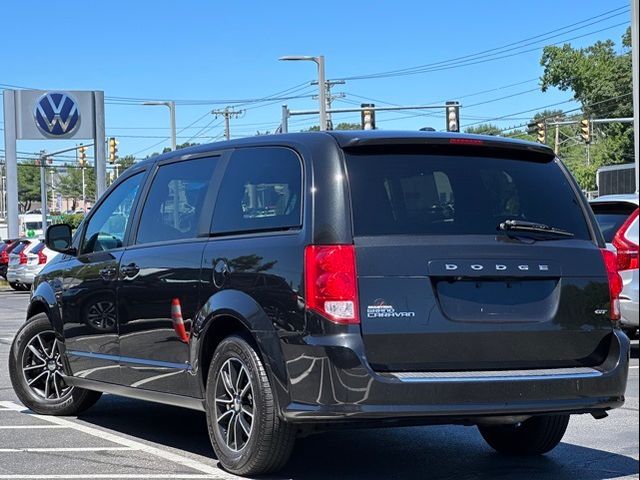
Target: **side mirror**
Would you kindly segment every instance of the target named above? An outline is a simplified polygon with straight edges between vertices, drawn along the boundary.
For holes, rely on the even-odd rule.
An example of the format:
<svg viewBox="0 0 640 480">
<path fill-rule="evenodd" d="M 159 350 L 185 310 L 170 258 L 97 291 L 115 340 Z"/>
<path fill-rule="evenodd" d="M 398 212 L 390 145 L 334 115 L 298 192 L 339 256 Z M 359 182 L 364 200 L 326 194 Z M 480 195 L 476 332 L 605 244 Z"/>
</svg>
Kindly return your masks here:
<svg viewBox="0 0 640 480">
<path fill-rule="evenodd" d="M 77 252 L 71 247 L 72 239 L 72 227 L 67 224 L 56 224 L 48 227 L 45 236 L 45 245 L 50 249 L 62 253 L 74 255 Z"/>
</svg>

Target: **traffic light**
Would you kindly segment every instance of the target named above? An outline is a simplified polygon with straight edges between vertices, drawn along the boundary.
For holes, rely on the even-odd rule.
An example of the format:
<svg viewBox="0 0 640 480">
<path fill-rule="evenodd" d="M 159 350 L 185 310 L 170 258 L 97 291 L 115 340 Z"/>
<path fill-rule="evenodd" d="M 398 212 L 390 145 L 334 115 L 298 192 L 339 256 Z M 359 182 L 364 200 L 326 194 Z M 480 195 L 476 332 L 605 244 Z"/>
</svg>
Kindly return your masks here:
<svg viewBox="0 0 640 480">
<path fill-rule="evenodd" d="M 78 164 L 82 167 L 86 166 L 87 161 L 86 160 L 86 147 L 82 145 L 77 149 Z"/>
<path fill-rule="evenodd" d="M 375 110 L 372 108 L 375 108 L 375 104 L 366 104 L 365 103 L 361 104 L 361 113 L 361 126 L 363 130 L 375 130 Z"/>
<path fill-rule="evenodd" d="M 449 132 L 460 132 L 459 123 L 459 103 L 452 101 L 446 101 L 446 130 Z"/>
<path fill-rule="evenodd" d="M 115 137 L 110 137 L 108 141 L 109 158 L 109 162 L 112 164 L 116 162 L 117 154 L 117 148 L 118 142 L 117 142 Z"/>
<path fill-rule="evenodd" d="M 591 132 L 590 123 L 589 119 L 582 119 L 580 123 L 580 135 L 583 141 L 588 144 L 591 140 Z"/>
<path fill-rule="evenodd" d="M 538 122 L 536 126 L 537 128 L 536 133 L 537 131 L 537 142 L 542 143 L 546 143 L 546 126 L 545 122 Z"/>
</svg>

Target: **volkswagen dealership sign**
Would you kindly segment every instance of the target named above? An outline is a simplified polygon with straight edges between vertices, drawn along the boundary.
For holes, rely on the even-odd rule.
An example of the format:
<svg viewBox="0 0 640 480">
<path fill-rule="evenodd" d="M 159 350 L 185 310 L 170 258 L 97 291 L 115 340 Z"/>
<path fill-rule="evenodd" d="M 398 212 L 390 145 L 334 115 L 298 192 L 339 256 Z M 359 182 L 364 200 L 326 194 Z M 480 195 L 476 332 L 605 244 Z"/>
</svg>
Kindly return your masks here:
<svg viewBox="0 0 640 480">
<path fill-rule="evenodd" d="M 96 198 L 100 197 L 106 188 L 105 134 L 104 111 L 104 93 L 100 91 L 54 91 L 32 90 L 11 90 L 5 89 L 3 93 L 4 127 L 6 176 L 7 217 L 9 238 L 18 237 L 18 192 L 17 169 L 17 140 L 71 140 L 77 143 L 82 140 L 93 140 L 96 181 Z M 47 215 L 47 183 L 41 180 L 41 189 L 43 225 L 46 225 Z M 70 150 L 64 149 L 50 155 Z"/>
<path fill-rule="evenodd" d="M 45 136 L 53 138 L 72 136 L 75 131 L 80 124 L 80 112 L 76 101 L 71 94 L 60 92 L 48 92 L 40 97 L 36 102 L 34 114 L 36 125 Z"/>
<path fill-rule="evenodd" d="M 52 91 L 16 90 L 17 139 L 94 139 L 94 120 L 95 114 L 93 92 L 87 91 Z"/>
</svg>

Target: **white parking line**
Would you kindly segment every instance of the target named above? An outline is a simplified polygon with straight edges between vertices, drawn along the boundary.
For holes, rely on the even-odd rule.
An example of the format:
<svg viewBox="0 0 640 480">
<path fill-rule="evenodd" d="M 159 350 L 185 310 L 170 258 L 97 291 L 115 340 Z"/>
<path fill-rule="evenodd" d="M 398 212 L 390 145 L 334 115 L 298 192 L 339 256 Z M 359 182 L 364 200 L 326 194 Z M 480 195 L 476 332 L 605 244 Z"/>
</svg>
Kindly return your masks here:
<svg viewBox="0 0 640 480">
<path fill-rule="evenodd" d="M 65 475 L 61 474 L 17 475 L 7 474 L 9 475 L 0 475 L 0 479 L 23 480 L 31 480 L 68 479 L 113 479 L 117 480 L 122 479 L 146 479 L 150 480 L 159 479 L 181 479 L 185 480 L 198 479 L 209 479 L 214 480 L 221 477 L 215 477 L 205 474 L 77 474 Z"/>
<path fill-rule="evenodd" d="M 192 469 L 209 475 L 201 478 L 213 478 L 221 480 L 238 480 L 242 478 L 229 473 L 214 466 L 208 465 L 193 459 L 181 456 L 175 453 L 164 450 L 136 441 L 110 433 L 106 431 L 73 422 L 60 417 L 48 416 L 35 414 L 28 410 L 23 406 L 10 401 L 0 401 L 0 406 L 13 411 L 21 412 L 56 425 L 64 426 L 99 438 L 104 440 L 147 453 L 148 454 Z M 75 477 L 77 478 L 189 478 L 184 476 L 166 477 L 160 477 L 151 475 L 136 477 L 129 477 L 122 475 L 114 475 L 110 477 L 93 477 L 90 475 Z M 67 476 L 56 477 L 54 476 L 34 477 L 35 478 L 74 478 Z M 27 476 L 7 477 L 0 475 L 0 479 L 11 478 L 32 478 Z"/>
<path fill-rule="evenodd" d="M 31 448 L 26 447 L 24 448 L 0 448 L 0 453 L 30 452 L 81 452 L 104 451 L 108 451 L 139 450 L 131 447 L 53 447 Z"/>
<path fill-rule="evenodd" d="M 69 428 L 64 426 L 58 425 L 14 425 L 10 426 L 0 426 L 0 430 L 21 429 L 62 429 Z M 0 409 L 0 410 L 9 410 L 7 409 Z"/>
<path fill-rule="evenodd" d="M 0 343 L 8 345 L 11 345 L 13 339 L 11 338 L 2 337 L 1 339 L 0 337 Z"/>
</svg>

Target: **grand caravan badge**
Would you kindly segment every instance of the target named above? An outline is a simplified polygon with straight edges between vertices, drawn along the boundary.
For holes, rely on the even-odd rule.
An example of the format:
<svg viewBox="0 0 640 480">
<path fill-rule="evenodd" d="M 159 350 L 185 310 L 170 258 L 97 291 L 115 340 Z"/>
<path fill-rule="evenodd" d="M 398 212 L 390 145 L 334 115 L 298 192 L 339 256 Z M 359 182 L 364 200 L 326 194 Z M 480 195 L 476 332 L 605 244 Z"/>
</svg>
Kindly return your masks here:
<svg viewBox="0 0 640 480">
<path fill-rule="evenodd" d="M 387 304 L 384 299 L 376 299 L 373 305 L 367 305 L 367 318 L 382 318 L 415 317 L 415 312 L 411 311 L 398 311 L 391 305 Z"/>
</svg>

